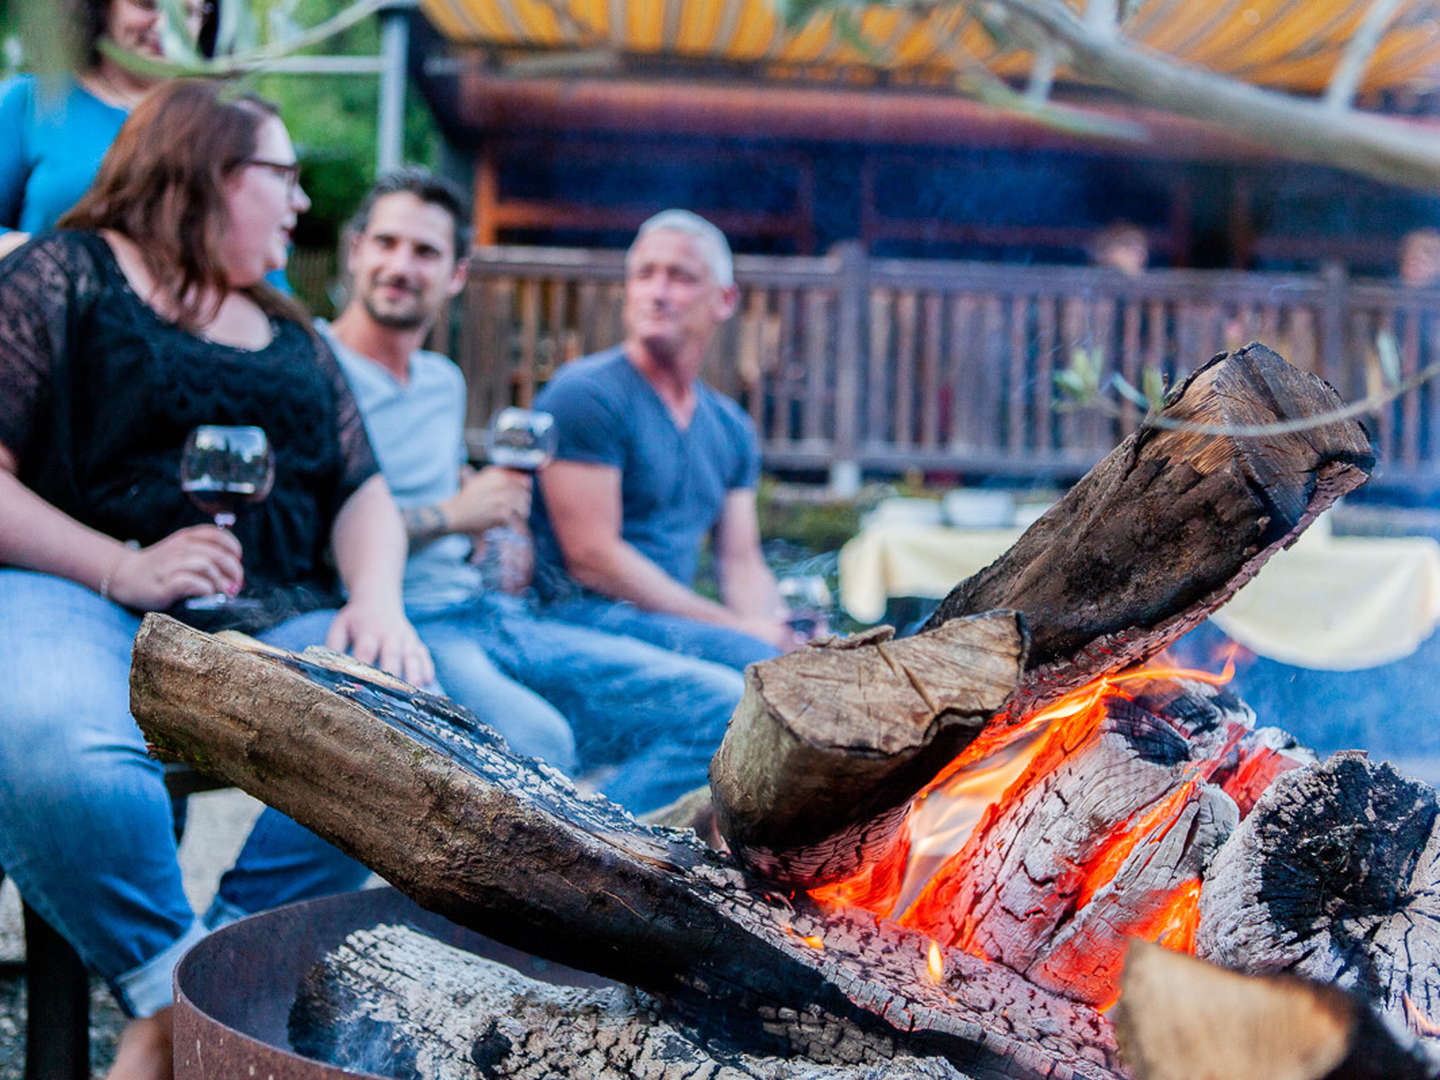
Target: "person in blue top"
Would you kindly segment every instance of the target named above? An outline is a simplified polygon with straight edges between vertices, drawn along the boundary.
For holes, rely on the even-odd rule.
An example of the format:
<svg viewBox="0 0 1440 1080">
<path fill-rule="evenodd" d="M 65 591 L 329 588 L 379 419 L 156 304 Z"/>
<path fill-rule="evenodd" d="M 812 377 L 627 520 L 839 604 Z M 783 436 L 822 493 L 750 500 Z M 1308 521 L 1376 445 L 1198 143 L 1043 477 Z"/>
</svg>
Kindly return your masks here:
<svg viewBox="0 0 1440 1080">
<path fill-rule="evenodd" d="M 139 56 L 164 57 L 163 16 L 157 0 L 83 0 L 78 5 L 86 67 L 78 74 L 50 79 L 22 73 L 0 84 L 0 255 L 8 253 L 34 234 L 50 228 L 89 189 L 104 156 L 131 110 L 160 81 L 126 69 L 98 51 L 102 37 Z M 181 0 L 186 32 L 202 46 L 214 37 L 214 11 L 208 0 Z"/>
<path fill-rule="evenodd" d="M 759 468 L 758 440 L 751 421 L 737 405 L 700 381 L 701 365 L 720 325 L 734 313 L 738 300 L 728 243 L 718 228 L 687 210 L 666 210 L 643 223 L 627 255 L 623 317 L 625 340 L 613 349 L 565 365 L 547 384 L 534 405 L 554 414 L 560 441 L 555 461 L 540 472 L 541 495 L 531 512 L 537 559 L 536 584 L 551 616 L 646 640 L 671 650 L 740 668 L 797 645 L 761 551 L 755 497 Z M 720 598 L 711 600 L 693 588 L 700 551 L 707 534 L 713 542 Z"/>
</svg>

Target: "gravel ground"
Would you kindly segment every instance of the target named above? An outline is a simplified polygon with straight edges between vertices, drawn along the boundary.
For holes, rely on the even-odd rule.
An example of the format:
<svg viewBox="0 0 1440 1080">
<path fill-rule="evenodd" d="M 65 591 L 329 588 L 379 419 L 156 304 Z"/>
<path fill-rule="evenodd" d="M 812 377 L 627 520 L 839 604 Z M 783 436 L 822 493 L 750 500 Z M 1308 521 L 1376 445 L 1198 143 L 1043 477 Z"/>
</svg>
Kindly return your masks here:
<svg viewBox="0 0 1440 1080">
<path fill-rule="evenodd" d="M 234 859 L 261 805 L 237 789 L 196 794 L 190 799 L 189 819 L 179 855 L 187 894 L 197 912 L 207 908 L 222 874 Z M 19 898 L 8 880 L 0 891 L 0 1080 L 23 1080 L 25 1021 L 24 1013 L 23 944 Z M 91 1042 L 91 1068 L 94 1076 L 101 1077 L 112 1060 L 115 1041 L 125 1021 L 103 983 L 92 979 Z"/>
</svg>

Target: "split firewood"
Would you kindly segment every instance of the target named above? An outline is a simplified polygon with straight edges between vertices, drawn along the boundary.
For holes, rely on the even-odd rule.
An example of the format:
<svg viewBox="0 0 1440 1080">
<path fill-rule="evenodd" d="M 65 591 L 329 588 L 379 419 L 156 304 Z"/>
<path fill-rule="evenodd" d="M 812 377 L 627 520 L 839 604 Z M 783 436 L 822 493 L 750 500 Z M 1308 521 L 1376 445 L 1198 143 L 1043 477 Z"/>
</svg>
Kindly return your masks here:
<svg viewBox="0 0 1440 1080">
<path fill-rule="evenodd" d="M 1133 941 L 1125 958 L 1120 999 L 1111 1013 L 1123 1056 L 1136 1080 L 1434 1080 L 1440 1068 L 1414 1035 L 1386 1024 L 1360 999 L 1333 986 L 1288 975 L 1248 976 L 1151 944 Z"/>
<path fill-rule="evenodd" d="M 429 909 L 519 949 L 729 1015 L 731 1030 L 766 1040 L 768 1011 L 807 1002 L 837 1038 L 785 1048 L 842 1065 L 878 1064 L 900 1052 L 942 1056 L 974 1078 L 1112 1078 L 1114 1044 L 1104 1017 L 972 956 L 933 952 L 927 939 L 861 912 L 826 912 L 806 897 L 756 891 L 734 866 L 687 831 L 642 826 L 601 796 L 581 796 L 563 775 L 539 762 L 517 760 L 494 731 L 444 699 L 370 680 L 296 656 L 274 657 L 238 649 L 160 615 L 149 615 L 136 638 L 131 680 L 131 711 L 153 745 L 241 788 L 339 845 Z"/>
<path fill-rule="evenodd" d="M 710 771 L 718 827 L 728 843 L 750 869 L 770 879 L 805 887 L 842 879 L 881 859 L 903 826 L 911 798 L 965 747 L 1013 692 L 1024 667 L 1025 633 L 1013 613 L 998 612 L 952 621 L 928 634 L 894 642 L 889 627 L 803 650 L 747 668 L 746 689 Z M 782 836 L 780 851 L 770 848 Z"/>
<path fill-rule="evenodd" d="M 1315 516 L 1366 479 L 1375 457 L 1360 425 L 1347 420 L 1262 438 L 1141 427 L 1089 473 L 993 564 L 955 587 L 916 638 L 887 645 L 867 636 L 846 650 L 794 654 L 750 667 L 746 691 L 711 772 L 717 819 L 734 855 L 752 871 L 788 885 L 807 888 L 843 880 L 898 843 L 898 830 L 912 799 L 933 779 L 921 766 L 965 749 L 967 761 L 1013 738 L 1013 728 L 1047 704 L 1103 675 L 1146 660 L 1202 621 L 1260 569 L 1273 552 L 1292 543 Z M 1341 405 L 1332 388 L 1258 344 L 1212 359 L 1172 393 L 1161 416 L 1168 420 L 1242 427 L 1314 417 Z M 957 619 L 1004 611 L 1020 613 L 1029 641 L 1019 682 L 990 719 L 983 716 L 1013 654 L 1009 646 L 956 652 L 957 666 L 974 664 L 981 689 L 949 724 L 931 722 L 948 710 L 938 685 L 970 690 L 966 675 L 939 665 L 951 639 L 921 645 Z M 885 664 L 875 653 L 909 644 L 931 656 L 940 680 L 921 679 L 907 701 L 908 669 Z M 893 709 L 906 736 L 892 758 L 893 733 L 880 720 Z M 813 793 L 823 793 L 823 809 L 811 810 Z M 841 685 L 849 689 L 843 699 L 828 700 Z"/>
<path fill-rule="evenodd" d="M 1390 765 L 1371 762 L 1360 752 L 1344 752 L 1314 766 L 1285 773 L 1275 780 L 1217 855 L 1209 871 L 1201 901 L 1196 954 L 1233 969 L 1256 974 L 1291 973 L 1356 992 L 1399 1026 L 1440 1015 L 1440 801 L 1433 786 L 1401 777 Z"/>
<path fill-rule="evenodd" d="M 579 989 L 540 982 L 499 963 L 453 948 L 408 927 L 379 926 L 356 932 L 319 961 L 303 981 L 289 1015 L 290 1043 L 297 1052 L 335 1066 L 407 1080 L 542 1080 L 563 1075 L 601 1080 L 671 1080 L 676 1077 L 717 1080 L 881 1080 L 898 1075 L 923 1080 L 968 1080 L 944 1058 L 903 1055 L 877 1065 L 828 1065 L 807 1057 L 766 1056 L 731 1039 L 707 1017 L 684 1018 L 653 995 L 624 986 Z M 801 1008 L 770 1010 L 765 1023 L 773 1030 L 792 1029 L 776 1042 L 798 1044 L 833 1034 L 830 1020 Z"/>
</svg>

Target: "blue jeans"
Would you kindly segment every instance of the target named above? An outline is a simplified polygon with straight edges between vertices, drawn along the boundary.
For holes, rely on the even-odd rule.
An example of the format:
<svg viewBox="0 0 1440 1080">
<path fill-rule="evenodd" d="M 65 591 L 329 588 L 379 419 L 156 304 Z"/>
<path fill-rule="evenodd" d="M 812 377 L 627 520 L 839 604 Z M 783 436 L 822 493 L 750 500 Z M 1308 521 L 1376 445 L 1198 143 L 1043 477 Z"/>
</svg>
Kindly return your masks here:
<svg viewBox="0 0 1440 1080">
<path fill-rule="evenodd" d="M 49 575 L 0 568 L 0 653 L 6 672 L 0 683 L 0 862 L 29 904 L 73 945 L 87 966 L 105 978 L 129 1015 L 148 1016 L 172 1002 L 172 969 L 182 954 L 206 932 L 186 899 L 177 862 L 171 807 L 159 762 L 147 756 L 144 740 L 128 711 L 130 652 L 140 617 L 78 584 Z M 247 913 L 272 905 L 358 887 L 369 876 L 365 867 L 271 809 L 264 812 L 228 879 L 228 910 Z M 291 650 L 322 642 L 333 611 L 300 615 L 259 636 L 266 641 Z"/>
<path fill-rule="evenodd" d="M 603 631 L 639 639 L 674 653 L 705 660 L 742 671 L 750 664 L 779 656 L 779 650 L 766 642 L 736 630 L 675 615 L 647 611 L 627 602 L 611 600 L 596 596 L 583 596 L 570 599 L 558 600 L 543 607 L 546 616 Z"/>
<path fill-rule="evenodd" d="M 517 752 L 541 757 L 565 771 L 613 766 L 599 790 L 635 814 L 660 807 L 707 782 L 708 766 L 743 689 L 743 676 L 727 667 L 671 653 L 641 641 L 545 617 L 512 596 L 483 594 L 466 603 L 435 609 L 412 608 L 408 613 L 435 661 L 437 678 L 450 696 L 499 730 Z"/>
</svg>

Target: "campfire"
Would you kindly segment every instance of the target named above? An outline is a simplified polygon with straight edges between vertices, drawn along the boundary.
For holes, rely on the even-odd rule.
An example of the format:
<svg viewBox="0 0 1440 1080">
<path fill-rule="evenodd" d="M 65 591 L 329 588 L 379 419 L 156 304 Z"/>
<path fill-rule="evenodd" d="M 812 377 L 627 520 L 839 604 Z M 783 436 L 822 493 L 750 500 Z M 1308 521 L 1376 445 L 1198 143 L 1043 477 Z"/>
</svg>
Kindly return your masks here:
<svg viewBox="0 0 1440 1080">
<path fill-rule="evenodd" d="M 1320 763 L 1281 731 L 1264 726 L 1226 687 L 1227 675 L 1142 666 L 1218 606 L 1340 495 L 1363 482 L 1374 459 L 1358 426 L 1337 421 L 1249 439 L 1232 432 L 1327 413 L 1340 404 L 1330 388 L 1258 345 L 1207 363 L 1171 395 L 1161 419 L 1124 442 L 993 565 L 955 588 L 920 634 L 896 641 L 885 628 L 756 665 L 712 770 L 709 798 L 687 800 L 671 822 L 719 830 L 724 850 L 708 848 L 692 829 L 642 825 L 540 763 L 516 760 L 491 730 L 450 704 L 324 653 L 298 656 L 221 641 L 151 616 L 136 641 L 131 708 L 156 746 L 243 787 L 354 853 L 427 908 L 523 950 L 617 980 L 618 988 L 560 991 L 393 926 L 358 932 L 311 973 L 292 1013 L 291 1040 L 341 1066 L 384 1059 L 409 1076 L 669 1075 L 1014 1077 L 1437 1076 L 1424 1045 L 1440 1003 L 1435 957 L 1440 812 L 1433 791 L 1353 754 Z M 1242 1047 L 1229 1032 L 1257 1029 Z"/>
</svg>

